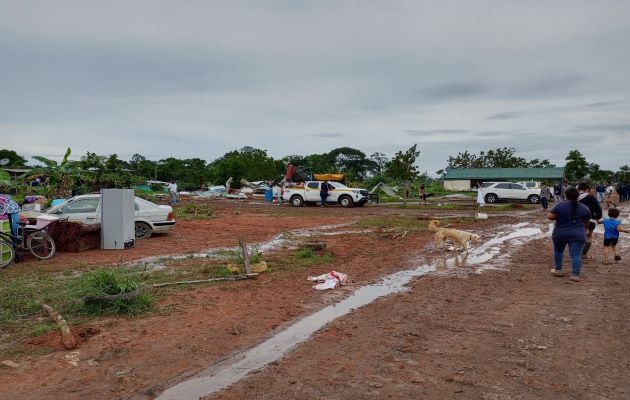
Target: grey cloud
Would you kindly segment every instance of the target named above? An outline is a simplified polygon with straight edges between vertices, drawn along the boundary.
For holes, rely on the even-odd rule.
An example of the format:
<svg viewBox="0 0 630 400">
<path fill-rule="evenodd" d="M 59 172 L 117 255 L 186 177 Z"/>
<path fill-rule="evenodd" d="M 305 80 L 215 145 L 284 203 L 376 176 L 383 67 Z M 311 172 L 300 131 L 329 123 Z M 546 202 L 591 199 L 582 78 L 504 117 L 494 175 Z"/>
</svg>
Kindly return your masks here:
<svg viewBox="0 0 630 400">
<path fill-rule="evenodd" d="M 576 90 L 580 84 L 584 83 L 586 78 L 577 74 L 571 74 L 561 76 L 551 75 L 543 77 L 539 79 L 532 80 L 522 85 L 517 86 L 512 95 L 519 97 L 520 96 L 526 96 L 543 97 L 547 96 L 568 94 Z"/>
<path fill-rule="evenodd" d="M 504 113 L 499 113 L 491 115 L 486 118 L 490 119 L 503 120 L 508 119 L 512 119 L 517 118 L 521 116 L 521 114 L 516 112 L 502 112 Z"/>
<path fill-rule="evenodd" d="M 585 107 L 591 107 L 596 108 L 612 106 L 622 104 L 622 102 L 618 101 L 601 101 L 603 102 L 598 102 L 586 104 Z"/>
<path fill-rule="evenodd" d="M 439 129 L 437 130 L 405 130 L 404 132 L 408 133 L 409 135 L 416 136 L 420 136 L 440 134 L 457 134 L 466 133 L 470 131 L 459 129 Z"/>
<path fill-rule="evenodd" d="M 454 81 L 444 83 L 421 89 L 417 92 L 421 95 L 425 97 L 439 99 L 453 99 L 463 97 L 468 97 L 481 95 L 489 92 L 489 88 L 481 83 L 471 82 L 464 82 Z"/>
<path fill-rule="evenodd" d="M 346 136 L 346 134 L 337 132 L 332 132 L 330 133 L 320 133 L 314 134 L 311 136 L 326 138 L 340 138 Z"/>
<path fill-rule="evenodd" d="M 614 132 L 612 133 L 621 132 L 630 132 L 630 124 L 588 124 L 584 125 L 580 125 L 576 127 L 576 131 L 597 131 Z"/>
</svg>

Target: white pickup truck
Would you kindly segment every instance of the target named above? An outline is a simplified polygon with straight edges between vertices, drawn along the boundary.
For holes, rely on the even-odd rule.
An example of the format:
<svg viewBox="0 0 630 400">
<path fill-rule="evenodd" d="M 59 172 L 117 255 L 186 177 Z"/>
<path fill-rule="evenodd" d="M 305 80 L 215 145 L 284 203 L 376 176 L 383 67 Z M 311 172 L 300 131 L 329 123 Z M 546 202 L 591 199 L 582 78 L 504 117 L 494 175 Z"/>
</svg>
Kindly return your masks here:
<svg viewBox="0 0 630 400">
<path fill-rule="evenodd" d="M 369 194 L 366 189 L 350 188 L 338 182 L 306 181 L 303 186 L 287 187 L 284 188 L 283 200 L 290 202 L 292 206 L 299 207 L 305 204 L 314 204 L 320 202 L 320 185 L 327 184 L 329 188 L 329 192 L 326 203 L 330 204 L 335 203 L 343 207 L 363 206 L 369 199 Z"/>
</svg>

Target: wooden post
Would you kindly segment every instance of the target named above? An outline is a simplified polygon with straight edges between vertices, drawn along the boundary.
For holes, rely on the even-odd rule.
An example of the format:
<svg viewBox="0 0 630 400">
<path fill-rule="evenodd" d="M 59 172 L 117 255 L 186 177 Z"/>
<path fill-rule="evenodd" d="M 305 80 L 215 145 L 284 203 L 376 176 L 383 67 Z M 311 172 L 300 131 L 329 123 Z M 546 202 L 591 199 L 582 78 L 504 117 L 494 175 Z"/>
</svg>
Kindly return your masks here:
<svg viewBox="0 0 630 400">
<path fill-rule="evenodd" d="M 62 337 L 62 342 L 65 348 L 69 350 L 76 348 L 77 342 L 68 325 L 64 318 L 51 307 L 46 304 L 42 304 L 42 306 L 52 320 L 56 322 L 61 331 Z"/>
<path fill-rule="evenodd" d="M 243 255 L 245 272 L 246 274 L 250 274 L 252 273 L 249 256 L 246 244 L 245 239 L 242 235 L 240 238 L 239 236 L 239 244 L 241 248 Z"/>
</svg>

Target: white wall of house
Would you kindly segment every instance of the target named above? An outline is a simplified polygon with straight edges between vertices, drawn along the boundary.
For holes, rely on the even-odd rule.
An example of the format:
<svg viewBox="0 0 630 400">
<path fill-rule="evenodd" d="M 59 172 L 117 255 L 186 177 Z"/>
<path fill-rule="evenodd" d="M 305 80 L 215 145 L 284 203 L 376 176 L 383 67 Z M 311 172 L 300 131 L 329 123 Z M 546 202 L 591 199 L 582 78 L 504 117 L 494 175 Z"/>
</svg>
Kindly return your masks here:
<svg viewBox="0 0 630 400">
<path fill-rule="evenodd" d="M 459 191 L 466 191 L 471 190 L 471 181 L 469 180 L 445 180 L 444 183 L 444 190 Z"/>
</svg>

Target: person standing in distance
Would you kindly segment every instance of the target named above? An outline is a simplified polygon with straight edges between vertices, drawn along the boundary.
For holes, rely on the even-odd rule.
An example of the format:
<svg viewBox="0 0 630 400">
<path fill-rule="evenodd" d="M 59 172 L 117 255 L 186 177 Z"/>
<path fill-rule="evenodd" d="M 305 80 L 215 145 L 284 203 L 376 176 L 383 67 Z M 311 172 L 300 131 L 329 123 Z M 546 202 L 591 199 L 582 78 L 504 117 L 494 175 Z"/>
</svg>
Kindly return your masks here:
<svg viewBox="0 0 630 400">
<path fill-rule="evenodd" d="M 542 182 L 542 184 L 540 190 L 540 199 L 543 210 L 543 211 L 547 211 L 548 207 L 548 202 L 551 195 L 551 193 L 549 188 L 546 183 L 547 182 Z"/>
<path fill-rule="evenodd" d="M 174 206 L 177 204 L 178 187 L 176 182 L 174 179 L 167 185 L 170 197 L 169 204 L 169 205 Z"/>
<path fill-rule="evenodd" d="M 420 201 L 419 205 L 427 205 L 427 193 L 426 193 L 424 185 L 421 185 L 419 188 L 418 193 Z"/>
<path fill-rule="evenodd" d="M 321 203 L 321 207 L 325 207 L 327 196 L 328 198 L 329 190 L 328 183 L 329 182 L 325 181 L 321 183 L 320 193 Z"/>
</svg>

